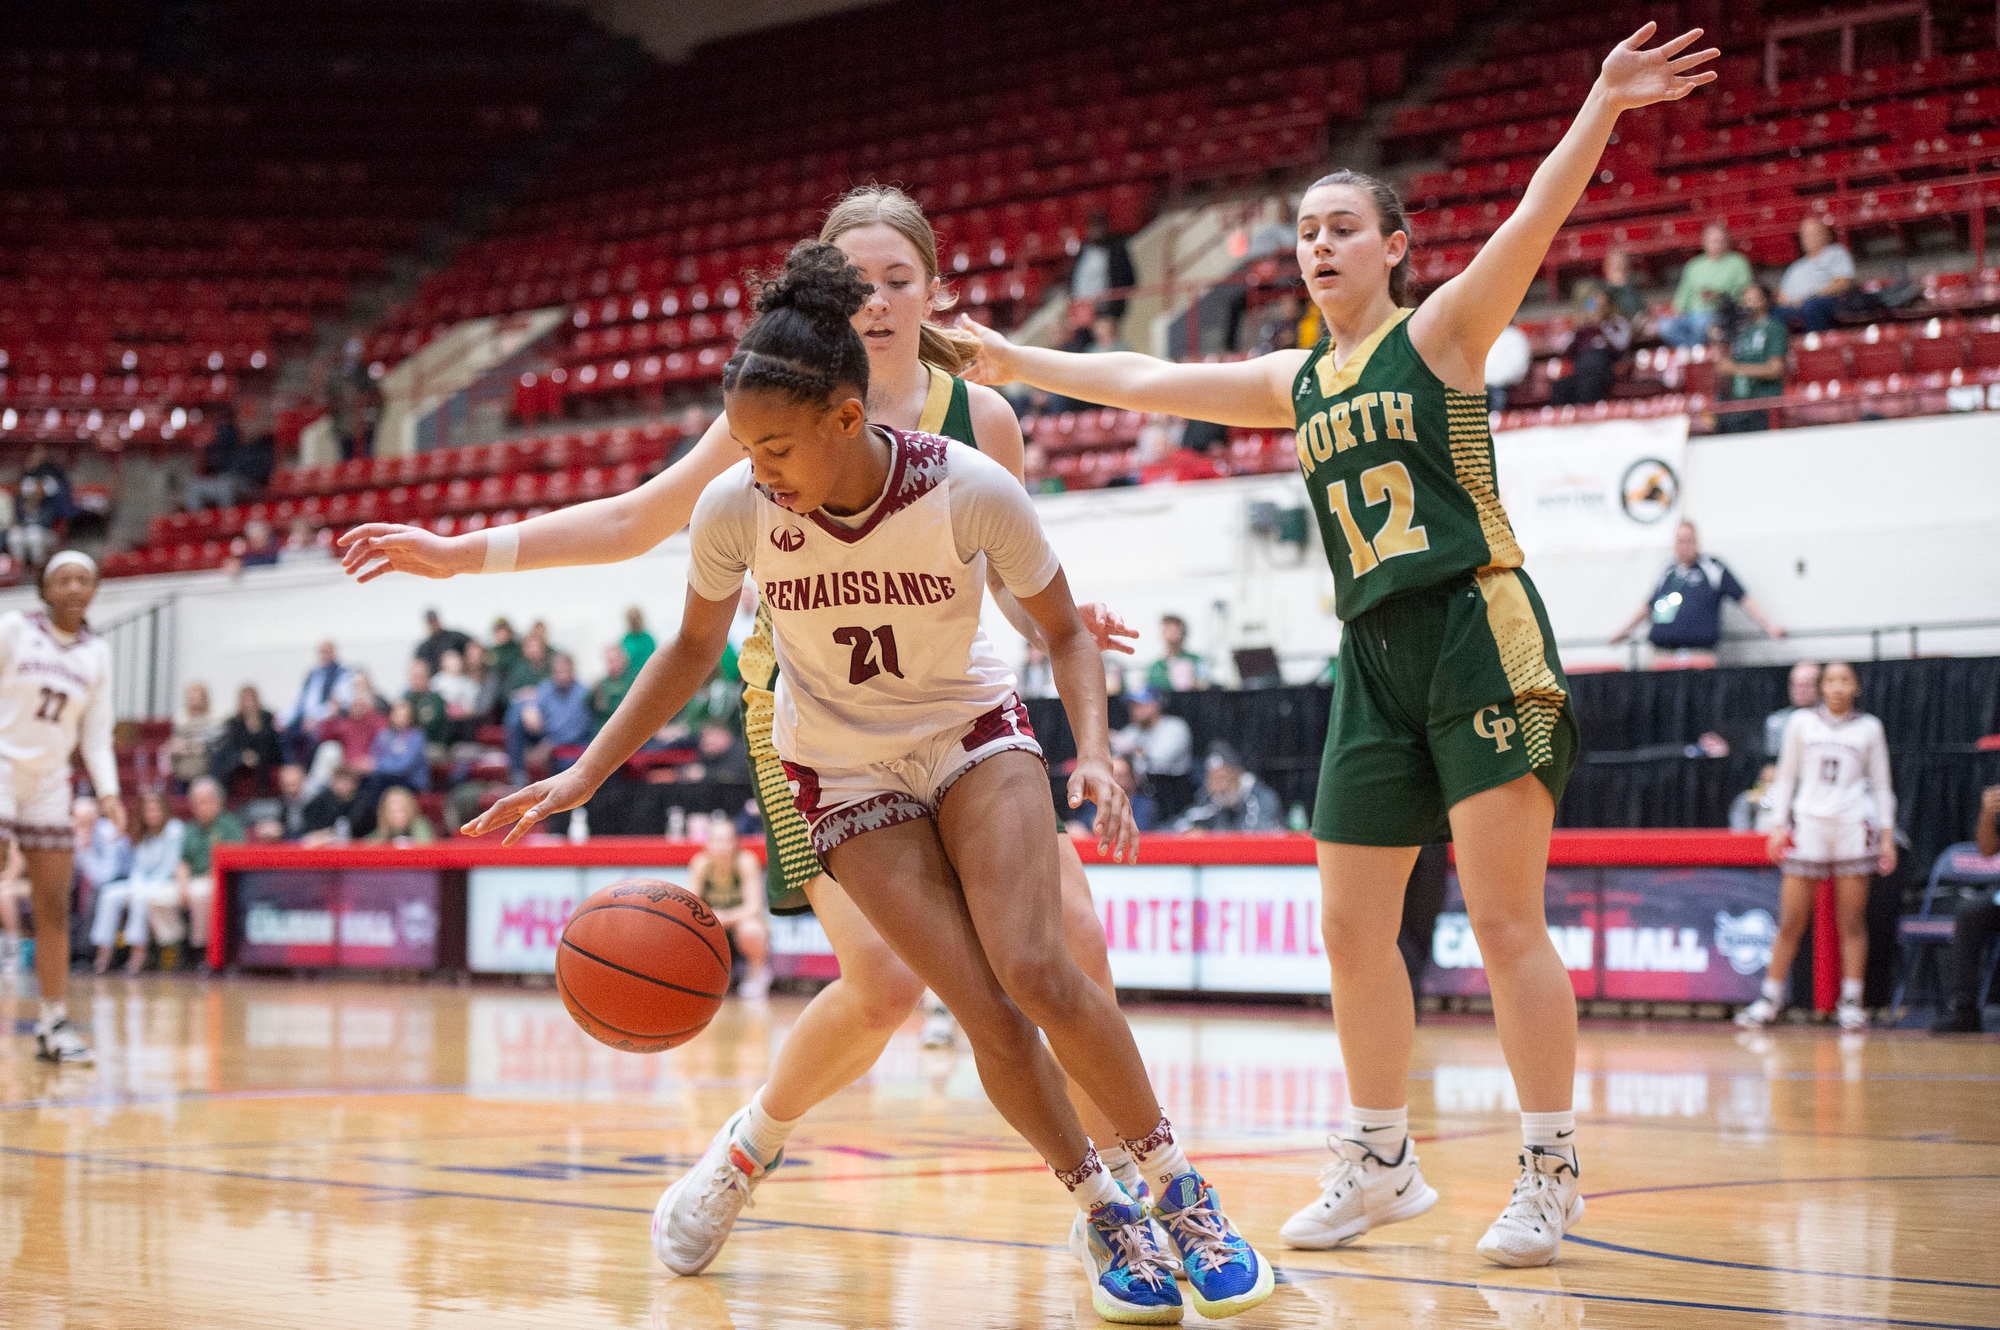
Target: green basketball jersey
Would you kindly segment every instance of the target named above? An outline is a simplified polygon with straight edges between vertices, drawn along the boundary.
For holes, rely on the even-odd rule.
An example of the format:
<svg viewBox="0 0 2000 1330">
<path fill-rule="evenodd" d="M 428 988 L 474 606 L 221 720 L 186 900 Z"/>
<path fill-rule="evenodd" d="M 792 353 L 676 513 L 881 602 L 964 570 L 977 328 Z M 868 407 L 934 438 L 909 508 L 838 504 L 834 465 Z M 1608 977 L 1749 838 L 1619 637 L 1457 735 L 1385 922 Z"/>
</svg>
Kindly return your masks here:
<svg viewBox="0 0 2000 1330">
<path fill-rule="evenodd" d="M 1298 456 L 1335 579 L 1337 616 L 1345 623 L 1400 593 L 1440 584 L 1472 570 L 1519 567 L 1523 559 L 1497 495 L 1489 420 L 1484 396 L 1448 388 L 1422 360 L 1407 334 L 1408 308 L 1385 322 L 1336 370 L 1327 337 L 1316 346 L 1294 383 Z"/>
<path fill-rule="evenodd" d="M 970 413 L 968 385 L 963 379 L 950 375 L 933 365 L 929 367 L 931 376 L 931 385 L 919 424 L 920 431 L 950 438 L 977 449 Z"/>
</svg>

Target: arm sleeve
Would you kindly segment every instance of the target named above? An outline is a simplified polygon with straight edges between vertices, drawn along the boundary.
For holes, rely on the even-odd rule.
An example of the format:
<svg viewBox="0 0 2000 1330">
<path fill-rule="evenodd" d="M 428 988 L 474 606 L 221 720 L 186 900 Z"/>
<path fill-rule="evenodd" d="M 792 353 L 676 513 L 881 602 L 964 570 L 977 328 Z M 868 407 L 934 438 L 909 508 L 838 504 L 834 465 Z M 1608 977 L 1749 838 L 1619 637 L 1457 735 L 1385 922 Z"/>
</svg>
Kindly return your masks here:
<svg viewBox="0 0 2000 1330">
<path fill-rule="evenodd" d="M 1874 826 L 1877 831 L 1892 833 L 1896 825 L 1896 800 L 1892 785 L 1891 772 L 1884 728 L 1876 717 L 1871 733 L 1868 756 L 1868 779 L 1874 803 Z"/>
<path fill-rule="evenodd" d="M 968 562 L 983 551 L 1005 587 L 1017 597 L 1031 597 L 1045 590 L 1060 569 L 1060 561 L 1042 531 L 1032 501 L 1021 484 L 997 464 L 964 445 L 953 444 L 949 452 L 953 535 L 960 558 Z"/>
<path fill-rule="evenodd" d="M 1739 601 L 1747 594 L 1745 589 L 1727 567 L 1718 563 L 1722 575 L 1719 588 L 1720 594 L 1726 598 Z"/>
<path fill-rule="evenodd" d="M 110 697 L 110 664 L 107 650 L 105 667 L 96 686 L 92 690 L 80 723 L 79 748 L 94 789 L 100 798 L 116 797 L 121 793 L 113 741 L 113 708 Z"/>
<path fill-rule="evenodd" d="M 1772 814 L 1774 828 L 1789 828 L 1792 824 L 1792 806 L 1798 783 L 1802 758 L 1802 725 L 1807 712 L 1800 711 L 1794 713 L 1786 728 L 1776 777 L 1766 797 Z"/>
<path fill-rule="evenodd" d="M 691 523 L 691 559 L 688 577 L 689 586 L 705 599 L 716 601 L 735 599 L 740 593 L 744 573 L 748 570 L 757 527 L 757 495 L 751 484 L 749 464 L 746 460 L 707 485 L 695 507 Z"/>
</svg>

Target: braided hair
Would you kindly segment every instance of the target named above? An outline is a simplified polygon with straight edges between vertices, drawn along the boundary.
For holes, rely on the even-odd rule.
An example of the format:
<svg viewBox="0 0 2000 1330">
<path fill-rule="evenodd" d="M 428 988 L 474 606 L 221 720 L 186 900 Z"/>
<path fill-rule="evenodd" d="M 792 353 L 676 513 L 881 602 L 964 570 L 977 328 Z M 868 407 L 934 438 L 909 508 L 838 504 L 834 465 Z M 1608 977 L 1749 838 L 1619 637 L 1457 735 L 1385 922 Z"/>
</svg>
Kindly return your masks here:
<svg viewBox="0 0 2000 1330">
<path fill-rule="evenodd" d="M 874 289 L 833 244 L 803 240 L 789 252 L 783 270 L 763 281 L 755 302 L 756 317 L 745 331 L 724 370 L 722 384 L 726 393 L 748 388 L 776 390 L 803 404 L 824 405 L 840 387 L 851 386 L 865 398 L 869 377 L 868 351 L 850 322 Z"/>
</svg>

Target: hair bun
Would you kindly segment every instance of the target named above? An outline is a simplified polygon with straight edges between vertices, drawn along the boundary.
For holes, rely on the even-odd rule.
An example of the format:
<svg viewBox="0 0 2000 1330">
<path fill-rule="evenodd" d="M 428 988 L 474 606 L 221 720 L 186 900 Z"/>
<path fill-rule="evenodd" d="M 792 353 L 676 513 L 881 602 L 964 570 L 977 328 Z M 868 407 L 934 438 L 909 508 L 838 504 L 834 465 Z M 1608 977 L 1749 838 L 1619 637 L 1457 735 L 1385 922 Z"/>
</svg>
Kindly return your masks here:
<svg viewBox="0 0 2000 1330">
<path fill-rule="evenodd" d="M 794 309 L 817 324 L 845 324 L 859 311 L 874 288 L 834 245 L 814 240 L 801 241 L 789 253 L 782 271 L 763 282 L 754 305 L 757 315 L 765 315 L 781 309 Z"/>
</svg>

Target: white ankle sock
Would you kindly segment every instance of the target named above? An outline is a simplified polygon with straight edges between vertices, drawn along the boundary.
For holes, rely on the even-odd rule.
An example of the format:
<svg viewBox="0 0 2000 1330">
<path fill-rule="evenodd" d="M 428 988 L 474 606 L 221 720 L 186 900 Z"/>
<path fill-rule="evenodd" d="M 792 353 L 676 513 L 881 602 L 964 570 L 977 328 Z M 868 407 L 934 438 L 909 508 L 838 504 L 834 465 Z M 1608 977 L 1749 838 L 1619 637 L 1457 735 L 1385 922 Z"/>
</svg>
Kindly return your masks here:
<svg viewBox="0 0 2000 1330">
<path fill-rule="evenodd" d="M 1782 980 L 1774 977 L 1767 977 L 1761 987 L 1761 995 L 1775 1006 L 1782 1006 L 1784 1002 L 1784 984 Z"/>
<path fill-rule="evenodd" d="M 1394 1163 L 1400 1159 L 1408 1133 L 1408 1111 L 1406 1105 L 1392 1109 L 1369 1109 L 1353 1106 L 1349 1107 L 1341 1134 L 1343 1138 L 1358 1142 L 1382 1159 Z"/>
<path fill-rule="evenodd" d="M 767 1167 L 774 1161 L 801 1119 L 780 1120 L 773 1117 L 762 1107 L 762 1089 L 753 1098 L 744 1117 L 734 1133 L 735 1138 L 760 1165 Z"/>
<path fill-rule="evenodd" d="M 1542 1148 L 1546 1153 L 1562 1154 L 1573 1167 L 1577 1164 L 1575 1115 L 1573 1109 L 1559 1112 L 1534 1113 L 1524 1112 L 1520 1113 L 1524 1145 Z"/>
<path fill-rule="evenodd" d="M 1144 1184 L 1144 1178 L 1136 1162 L 1123 1146 L 1114 1146 L 1099 1151 L 1100 1158 L 1106 1169 L 1131 1196 L 1136 1196 L 1138 1188 Z"/>
<path fill-rule="evenodd" d="M 1847 1004 L 1859 1005 L 1862 999 L 1863 989 L 1863 979 L 1843 979 L 1841 983 L 1840 996 L 1840 1002 Z"/>
<path fill-rule="evenodd" d="M 1104 1205 L 1115 1203 L 1128 1203 L 1130 1198 L 1102 1161 L 1097 1151 L 1093 1147 L 1074 1171 L 1066 1172 L 1052 1169 L 1068 1189 L 1079 1208 L 1087 1216 Z"/>
<path fill-rule="evenodd" d="M 37 1028 L 46 1031 L 67 1018 L 66 1001 L 62 999 L 40 1001 Z"/>
<path fill-rule="evenodd" d="M 1170 1122 L 1163 1114 L 1157 1126 L 1143 1141 L 1126 1140 L 1122 1143 L 1131 1154 L 1157 1199 L 1165 1196 L 1171 1179 L 1193 1170 L 1176 1140 Z"/>
</svg>

